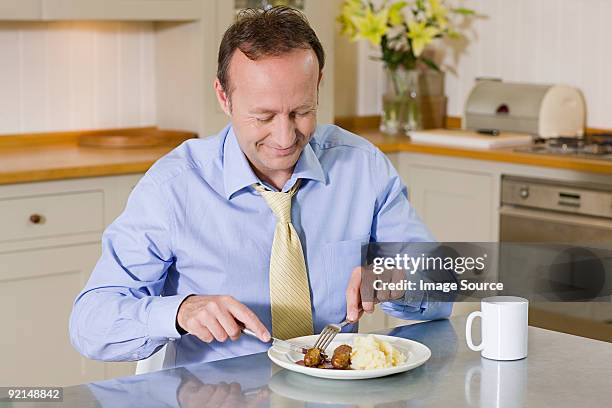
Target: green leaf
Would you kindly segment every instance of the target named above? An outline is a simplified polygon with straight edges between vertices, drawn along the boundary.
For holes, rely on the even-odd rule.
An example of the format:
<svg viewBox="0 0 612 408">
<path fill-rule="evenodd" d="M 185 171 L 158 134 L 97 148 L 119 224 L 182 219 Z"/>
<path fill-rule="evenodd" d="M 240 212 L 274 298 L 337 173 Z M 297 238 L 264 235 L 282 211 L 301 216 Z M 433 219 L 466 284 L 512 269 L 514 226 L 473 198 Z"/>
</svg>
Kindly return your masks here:
<svg viewBox="0 0 612 408">
<path fill-rule="evenodd" d="M 453 12 L 459 14 L 466 15 L 466 16 L 475 14 L 475 11 L 471 9 L 460 7 L 458 8 L 456 8 L 452 9 Z"/>
<path fill-rule="evenodd" d="M 441 71 L 437 64 L 435 62 L 430 59 L 426 58 L 421 58 L 421 61 L 427 65 L 429 67 L 434 70 L 439 72 Z"/>
<path fill-rule="evenodd" d="M 462 35 L 456 31 L 452 30 L 449 30 L 447 34 L 450 39 L 458 39 L 462 38 Z"/>
</svg>

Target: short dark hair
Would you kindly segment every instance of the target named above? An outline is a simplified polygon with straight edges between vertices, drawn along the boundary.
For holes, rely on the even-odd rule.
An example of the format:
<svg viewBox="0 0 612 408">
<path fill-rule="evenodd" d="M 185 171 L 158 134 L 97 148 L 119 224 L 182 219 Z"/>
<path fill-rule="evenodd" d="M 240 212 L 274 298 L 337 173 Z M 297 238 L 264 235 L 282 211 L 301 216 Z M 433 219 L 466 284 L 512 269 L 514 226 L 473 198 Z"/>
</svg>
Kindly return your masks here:
<svg viewBox="0 0 612 408">
<path fill-rule="evenodd" d="M 250 60 L 257 60 L 266 56 L 279 56 L 290 52 L 295 49 L 312 49 L 316 55 L 320 73 L 323 69 L 325 57 L 323 48 L 316 34 L 309 24 L 305 16 L 298 10 L 284 6 L 276 6 L 264 10 L 260 9 L 244 9 L 238 14 L 237 19 L 226 31 L 221 42 L 218 55 L 218 61 L 217 78 L 228 97 L 231 93 L 229 70 L 230 61 L 236 49 L 240 49 Z"/>
</svg>

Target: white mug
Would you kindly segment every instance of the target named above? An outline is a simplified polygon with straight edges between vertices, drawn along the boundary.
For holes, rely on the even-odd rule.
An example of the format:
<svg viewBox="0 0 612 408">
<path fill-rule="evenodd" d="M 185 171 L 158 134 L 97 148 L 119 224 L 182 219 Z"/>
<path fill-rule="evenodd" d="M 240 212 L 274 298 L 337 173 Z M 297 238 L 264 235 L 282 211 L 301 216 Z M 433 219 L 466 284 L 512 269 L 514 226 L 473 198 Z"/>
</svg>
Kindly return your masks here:
<svg viewBox="0 0 612 408">
<path fill-rule="evenodd" d="M 468 347 L 474 351 L 481 351 L 481 355 L 486 358 L 496 360 L 518 360 L 526 357 L 528 349 L 528 300 L 523 298 L 511 296 L 497 296 L 481 299 L 481 311 L 471 312 L 466 321 L 466 339 Z M 474 345 L 471 334 L 473 320 L 477 317 L 481 317 L 482 321 L 481 327 L 482 339 L 480 345 Z"/>
</svg>

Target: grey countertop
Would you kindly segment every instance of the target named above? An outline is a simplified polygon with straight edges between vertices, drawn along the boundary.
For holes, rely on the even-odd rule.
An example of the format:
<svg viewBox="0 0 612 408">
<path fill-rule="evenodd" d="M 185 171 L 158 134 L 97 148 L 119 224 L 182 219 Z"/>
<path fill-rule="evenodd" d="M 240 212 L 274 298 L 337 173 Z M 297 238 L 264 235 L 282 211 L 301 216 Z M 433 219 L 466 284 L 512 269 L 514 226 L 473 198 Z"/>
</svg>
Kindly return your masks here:
<svg viewBox="0 0 612 408">
<path fill-rule="evenodd" d="M 456 317 L 451 319 L 414 324 L 379 332 L 422 342 L 432 350 L 432 357 L 426 364 L 408 372 L 379 379 L 346 381 L 317 379 L 284 370 L 272 364 L 265 353 L 257 354 L 205 364 L 198 364 L 141 375 L 69 387 L 64 390 L 64 406 L 85 407 L 252 407 L 312 407 L 316 406 L 357 407 L 403 407 L 407 406 L 430 407 L 599 407 L 612 405 L 612 344 L 532 327 L 529 328 L 529 357 L 520 361 L 502 362 L 488 360 L 469 350 L 465 343 L 465 317 Z M 59 407 L 58 402 L 48 406 Z"/>
</svg>

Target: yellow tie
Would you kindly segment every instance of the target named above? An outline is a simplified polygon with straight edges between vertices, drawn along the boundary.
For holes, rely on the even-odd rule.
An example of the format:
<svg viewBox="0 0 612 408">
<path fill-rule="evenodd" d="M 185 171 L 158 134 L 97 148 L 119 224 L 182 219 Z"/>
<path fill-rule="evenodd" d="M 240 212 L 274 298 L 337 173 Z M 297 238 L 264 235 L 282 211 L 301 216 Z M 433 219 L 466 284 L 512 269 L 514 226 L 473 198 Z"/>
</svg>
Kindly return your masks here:
<svg viewBox="0 0 612 408">
<path fill-rule="evenodd" d="M 291 201 L 293 196 L 299 188 L 300 180 L 299 178 L 293 187 L 286 193 L 269 191 L 259 184 L 252 185 L 263 197 L 277 218 L 277 222 L 271 251 L 269 275 L 272 322 L 272 331 L 274 336 L 281 339 L 288 339 L 300 336 L 313 334 L 313 327 L 309 283 L 303 253 L 299 237 L 291 222 Z"/>
</svg>

